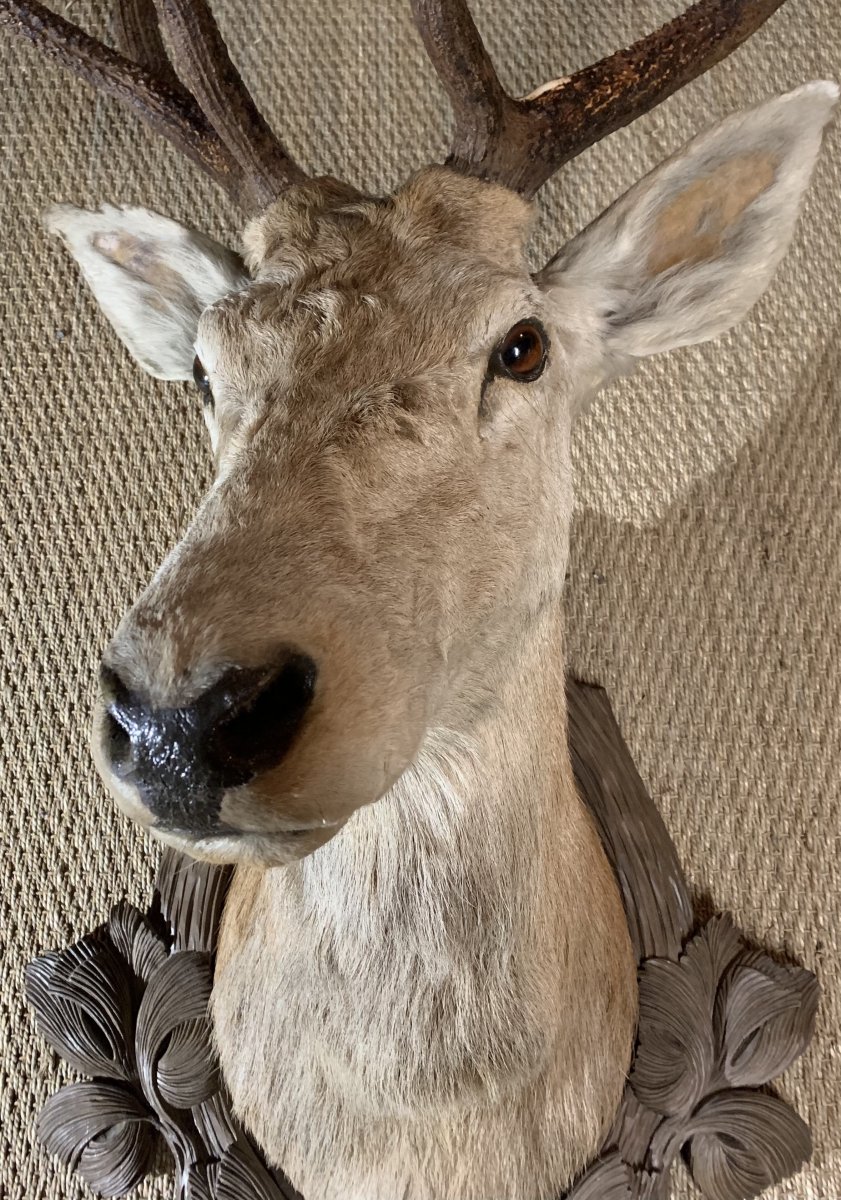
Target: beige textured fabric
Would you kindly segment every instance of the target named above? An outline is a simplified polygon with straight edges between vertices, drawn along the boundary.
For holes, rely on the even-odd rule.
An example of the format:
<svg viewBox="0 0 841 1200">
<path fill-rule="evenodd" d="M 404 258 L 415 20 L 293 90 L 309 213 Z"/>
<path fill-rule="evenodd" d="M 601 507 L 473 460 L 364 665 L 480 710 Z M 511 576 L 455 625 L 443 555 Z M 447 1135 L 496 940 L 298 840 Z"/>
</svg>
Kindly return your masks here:
<svg viewBox="0 0 841 1200">
<path fill-rule="evenodd" d="M 769 295 L 746 326 L 727 342 L 653 363 L 599 402 L 577 435 L 578 510 L 568 598 L 572 667 L 607 687 L 643 775 L 661 805 L 698 893 L 727 908 L 760 941 L 785 950 L 819 973 L 824 991 L 817 1038 L 807 1058 L 785 1080 L 785 1090 L 814 1127 L 817 1149 L 812 1167 L 776 1193 L 777 1200 L 832 1200 L 841 1195 L 841 807 L 838 643 L 841 632 L 841 136 L 829 139 L 794 249 Z M 85 1190 L 33 1146 L 34 1114 L 65 1075 L 34 1032 L 23 1002 L 21 970 L 32 954 L 81 935 L 123 893 L 139 901 L 147 894 L 154 863 L 148 845 L 110 805 L 95 777 L 85 740 L 99 651 L 122 610 L 186 521 L 208 471 L 198 402 L 190 389 L 145 380 L 105 326 L 64 253 L 41 232 L 37 214 L 54 199 L 144 203 L 234 240 L 236 217 L 211 186 L 121 112 L 2 37 L 2 241 L 0 443 L 2 742 L 0 936 L 0 1199 L 75 1198 Z M 444 150 L 446 106 L 411 27 L 406 0 L 227 0 L 217 6 L 221 23 L 257 96 L 305 166 L 381 190 Z M 837 0 L 792 0 L 738 56 L 639 123 L 586 155 L 545 192 L 534 256 L 540 259 L 687 136 L 723 113 L 815 76 L 841 77 L 841 18 Z M 475 11 L 506 82 L 521 91 L 606 52 L 675 13 L 680 0 L 613 0 L 610 5 L 540 0 L 518 7 L 477 0 Z M 59 7 L 96 33 L 106 28 L 107 0 L 74 0 Z M 145 1198 L 170 1194 L 162 1184 L 142 1191 Z"/>
</svg>

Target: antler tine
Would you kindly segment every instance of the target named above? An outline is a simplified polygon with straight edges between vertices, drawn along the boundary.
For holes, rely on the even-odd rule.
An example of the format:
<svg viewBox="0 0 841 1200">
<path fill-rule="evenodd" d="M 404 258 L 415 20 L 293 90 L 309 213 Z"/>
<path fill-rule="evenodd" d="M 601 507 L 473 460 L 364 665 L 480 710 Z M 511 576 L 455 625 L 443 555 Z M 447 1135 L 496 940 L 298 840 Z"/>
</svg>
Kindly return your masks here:
<svg viewBox="0 0 841 1200">
<path fill-rule="evenodd" d="M 724 59 L 745 40 L 784 2 L 780 0 L 702 0 L 650 35 L 569 77 L 544 86 L 524 98 L 513 99 L 502 89 L 464 0 L 412 0 L 416 24 L 455 110 L 456 126 L 449 163 L 454 169 L 505 184 L 530 198 L 562 165 L 599 140 L 627 124 Z"/>
<path fill-rule="evenodd" d="M 150 0 L 127 0 L 115 24 L 116 35 L 127 55 L 117 52 L 35 0 L 0 0 L 0 26 L 32 42 L 40 51 L 104 93 L 121 101 L 152 129 L 167 138 L 218 183 L 247 211 L 258 210 L 274 199 L 283 188 L 307 177 L 290 158 L 257 111 L 228 54 L 215 22 L 201 0 L 154 0 L 179 57 L 178 65 L 190 91 L 176 78 L 168 61 Z"/>
<path fill-rule="evenodd" d="M 212 13 L 204 0 L 155 0 L 160 22 L 172 44 L 174 65 L 182 81 L 196 98 L 203 112 L 244 171 L 258 204 L 268 204 L 285 187 L 305 180 L 307 176 L 288 154 L 260 113 L 232 61 Z"/>
<path fill-rule="evenodd" d="M 455 121 L 451 159 L 454 164 L 482 161 L 492 155 L 497 144 L 502 140 L 515 109 L 515 103 L 503 89 L 465 0 L 411 0 L 414 19 L 428 54 L 449 98 Z"/>
<path fill-rule="evenodd" d="M 34 0 L 0 0 L 0 26 L 30 41 L 43 53 L 104 93 L 122 102 L 157 133 L 164 136 L 237 199 L 241 201 L 244 185 L 242 169 L 184 88 L 160 79 L 140 64 L 133 62 Z"/>
<path fill-rule="evenodd" d="M 120 51 L 135 62 L 149 69 L 160 79 L 172 84 L 180 82 L 169 60 L 160 31 L 154 0 L 117 0 L 112 19 L 112 31 L 115 44 Z"/>
<path fill-rule="evenodd" d="M 534 152 L 542 166 L 529 181 L 530 190 L 536 191 L 560 166 L 597 141 L 623 127 L 726 58 L 764 23 L 785 0 L 701 0 L 681 15 L 632 46 L 576 73 L 570 79 L 540 90 L 523 101 L 542 136 L 537 137 Z"/>
</svg>

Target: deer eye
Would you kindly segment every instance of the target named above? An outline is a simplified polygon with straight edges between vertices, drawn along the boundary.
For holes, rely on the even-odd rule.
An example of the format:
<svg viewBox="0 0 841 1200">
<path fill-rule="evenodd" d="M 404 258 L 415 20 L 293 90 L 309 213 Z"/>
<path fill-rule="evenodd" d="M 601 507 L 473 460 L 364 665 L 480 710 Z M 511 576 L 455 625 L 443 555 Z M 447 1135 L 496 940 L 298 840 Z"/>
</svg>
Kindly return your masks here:
<svg viewBox="0 0 841 1200">
<path fill-rule="evenodd" d="M 196 385 L 204 400 L 204 404 L 212 404 L 213 400 L 212 391 L 209 377 L 206 370 L 198 356 L 195 356 L 193 366 L 193 377 Z"/>
<path fill-rule="evenodd" d="M 490 369 L 492 374 L 505 376 L 517 381 L 528 382 L 536 380 L 542 373 L 546 363 L 548 351 L 548 338 L 541 324 L 535 320 L 524 320 L 512 327 L 498 345 L 491 356 Z"/>
</svg>

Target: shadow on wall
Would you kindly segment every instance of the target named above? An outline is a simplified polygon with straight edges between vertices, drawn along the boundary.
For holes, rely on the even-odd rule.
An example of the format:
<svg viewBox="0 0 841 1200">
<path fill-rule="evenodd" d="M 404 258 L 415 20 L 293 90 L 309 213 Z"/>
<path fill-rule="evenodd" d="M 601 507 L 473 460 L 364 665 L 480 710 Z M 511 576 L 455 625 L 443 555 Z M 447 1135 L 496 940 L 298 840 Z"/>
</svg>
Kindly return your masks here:
<svg viewBox="0 0 841 1200">
<path fill-rule="evenodd" d="M 581 678 L 605 685 L 644 777 L 662 803 L 680 851 L 698 885 L 713 887 L 718 904 L 764 907 L 790 871 L 808 872 L 812 856 L 826 859 L 825 834 L 841 827 L 836 764 L 841 760 L 841 735 L 838 654 L 841 636 L 841 338 L 829 335 L 821 360 L 805 364 L 783 411 L 747 441 L 731 464 L 715 472 L 673 503 L 655 523 L 638 526 L 584 508 L 575 516 L 566 596 L 569 668 Z M 777 892 L 783 905 L 796 908 L 804 898 Z M 763 857 L 751 878 L 744 871 L 757 852 Z M 807 899 L 816 904 L 825 894 L 825 885 Z"/>
</svg>

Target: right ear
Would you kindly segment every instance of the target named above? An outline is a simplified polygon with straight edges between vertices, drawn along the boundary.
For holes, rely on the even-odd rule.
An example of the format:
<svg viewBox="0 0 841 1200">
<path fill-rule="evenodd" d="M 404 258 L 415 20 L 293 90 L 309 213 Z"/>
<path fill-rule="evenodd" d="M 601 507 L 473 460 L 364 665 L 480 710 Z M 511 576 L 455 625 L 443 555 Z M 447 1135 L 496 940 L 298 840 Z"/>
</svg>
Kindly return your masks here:
<svg viewBox="0 0 841 1200">
<path fill-rule="evenodd" d="M 629 370 L 639 358 L 717 337 L 741 321 L 768 285 L 792 237 L 798 212 L 820 149 L 822 136 L 840 94 L 836 83 L 817 80 L 730 117 L 698 137 L 649 174 L 567 245 L 537 278 L 550 292 L 555 289 L 594 313 L 607 362 L 613 370 Z"/>
<path fill-rule="evenodd" d="M 106 205 L 95 213 L 67 205 L 57 205 L 44 214 L 47 229 L 62 236 L 79 265 L 102 310 L 134 358 L 152 375 L 166 379 L 191 379 L 195 351 L 194 344 L 201 311 L 226 295 L 245 287 L 250 279 L 240 256 L 215 241 L 176 222 L 143 208 L 122 208 Z"/>
</svg>

